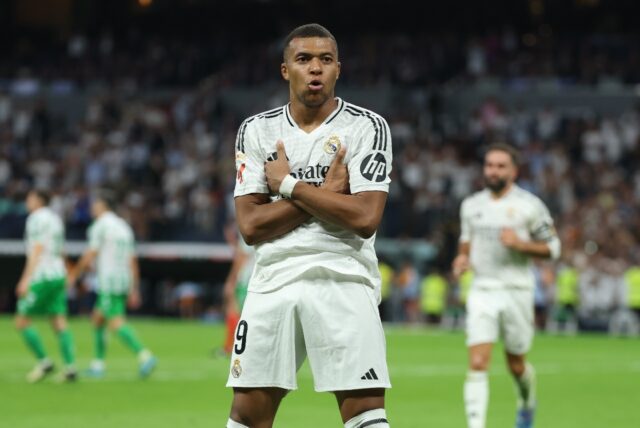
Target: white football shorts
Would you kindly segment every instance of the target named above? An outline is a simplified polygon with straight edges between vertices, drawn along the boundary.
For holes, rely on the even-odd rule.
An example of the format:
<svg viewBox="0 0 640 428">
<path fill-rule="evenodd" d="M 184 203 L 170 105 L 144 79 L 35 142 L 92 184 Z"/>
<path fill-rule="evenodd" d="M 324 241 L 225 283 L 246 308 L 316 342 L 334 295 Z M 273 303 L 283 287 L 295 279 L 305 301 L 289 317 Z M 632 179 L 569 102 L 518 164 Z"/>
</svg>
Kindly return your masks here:
<svg viewBox="0 0 640 428">
<path fill-rule="evenodd" d="M 531 347 L 534 334 L 534 299 L 533 290 L 520 288 L 481 288 L 472 286 L 467 299 L 466 332 L 467 338 L 466 342 L 468 346 L 486 343 L 496 343 L 499 338 L 503 339 L 506 352 L 516 355 L 525 355 Z"/>
<path fill-rule="evenodd" d="M 376 294 L 371 288 L 359 283 L 338 283 L 327 280 L 300 281 L 268 293 L 249 292 L 236 331 L 227 387 L 275 387 L 291 390 L 297 389 L 296 373 L 308 355 L 316 391 L 335 391 L 391 387 L 386 360 L 386 346 L 384 333 L 378 311 Z"/>
</svg>

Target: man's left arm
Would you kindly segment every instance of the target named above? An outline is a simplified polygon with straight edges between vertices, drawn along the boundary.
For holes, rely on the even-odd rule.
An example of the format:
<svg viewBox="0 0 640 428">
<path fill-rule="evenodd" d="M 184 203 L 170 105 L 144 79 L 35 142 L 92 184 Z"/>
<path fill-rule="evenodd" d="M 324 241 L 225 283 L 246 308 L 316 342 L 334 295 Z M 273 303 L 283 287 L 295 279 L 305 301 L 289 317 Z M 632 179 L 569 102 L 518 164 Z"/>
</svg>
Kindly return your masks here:
<svg viewBox="0 0 640 428">
<path fill-rule="evenodd" d="M 533 218 L 530 224 L 530 234 L 532 238 L 530 241 L 521 240 L 517 235 L 513 229 L 507 228 L 503 229 L 501 235 L 501 240 L 506 247 L 532 257 L 545 258 L 549 258 L 555 260 L 559 258 L 561 253 L 561 243 L 557 235 L 552 218 L 547 208 L 542 202 L 538 202 L 533 214 Z"/>
<path fill-rule="evenodd" d="M 381 191 L 365 191 L 351 195 L 338 194 L 303 182 L 296 183 L 291 199 L 294 204 L 315 217 L 332 224 L 342 227 L 355 233 L 363 238 L 369 238 L 375 233 L 381 220 L 388 193 Z"/>
<path fill-rule="evenodd" d="M 16 295 L 19 297 L 25 296 L 28 290 L 31 279 L 41 257 L 44 247 L 42 243 L 36 242 L 31 249 L 27 255 L 27 258 L 23 272 L 16 288 Z"/>
</svg>

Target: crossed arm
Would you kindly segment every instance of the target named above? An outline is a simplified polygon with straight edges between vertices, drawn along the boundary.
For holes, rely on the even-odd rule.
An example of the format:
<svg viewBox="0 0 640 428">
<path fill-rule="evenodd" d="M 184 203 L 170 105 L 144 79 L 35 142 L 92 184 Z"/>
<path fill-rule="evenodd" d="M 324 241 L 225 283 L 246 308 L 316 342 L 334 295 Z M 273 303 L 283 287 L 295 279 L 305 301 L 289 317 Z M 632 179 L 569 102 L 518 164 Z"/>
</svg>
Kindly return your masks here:
<svg viewBox="0 0 640 428">
<path fill-rule="evenodd" d="M 381 220 L 387 195 L 382 191 L 363 192 L 352 195 L 348 192 L 348 176 L 347 167 L 343 162 L 346 151 L 343 147 L 332 162 L 322 187 L 316 187 L 300 181 L 296 184 L 289 200 L 284 199 L 271 203 L 268 194 L 253 194 L 237 197 L 235 201 L 238 224 L 242 235 L 248 245 L 253 245 L 280 236 L 291 231 L 310 218 L 314 217 L 354 232 L 364 238 L 369 238 L 374 234 Z M 290 170 L 283 144 L 278 142 L 278 159 L 265 165 L 265 171 L 269 187 L 274 194 L 279 192 L 281 182 L 289 174 Z"/>
</svg>

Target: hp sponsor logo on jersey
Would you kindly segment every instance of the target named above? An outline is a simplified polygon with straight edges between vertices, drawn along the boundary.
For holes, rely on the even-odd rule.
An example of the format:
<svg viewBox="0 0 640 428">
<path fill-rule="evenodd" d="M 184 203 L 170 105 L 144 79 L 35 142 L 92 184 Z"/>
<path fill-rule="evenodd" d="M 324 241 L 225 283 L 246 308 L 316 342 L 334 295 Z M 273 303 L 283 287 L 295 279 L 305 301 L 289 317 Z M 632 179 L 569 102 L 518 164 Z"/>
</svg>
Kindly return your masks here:
<svg viewBox="0 0 640 428">
<path fill-rule="evenodd" d="M 377 182 L 381 182 L 385 180 L 387 173 L 386 168 L 387 170 L 386 159 L 382 153 L 377 153 L 375 154 L 371 154 L 364 158 L 360 166 L 360 170 L 363 177 L 370 181 Z"/>
</svg>

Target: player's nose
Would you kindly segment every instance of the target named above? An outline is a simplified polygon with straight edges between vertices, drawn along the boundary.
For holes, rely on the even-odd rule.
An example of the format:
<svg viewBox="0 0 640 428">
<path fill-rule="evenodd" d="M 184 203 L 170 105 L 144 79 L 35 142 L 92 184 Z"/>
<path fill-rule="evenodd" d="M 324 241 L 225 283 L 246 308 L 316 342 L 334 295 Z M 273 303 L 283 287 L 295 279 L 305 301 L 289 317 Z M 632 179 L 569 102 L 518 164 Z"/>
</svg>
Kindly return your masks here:
<svg viewBox="0 0 640 428">
<path fill-rule="evenodd" d="M 313 58 L 310 62 L 309 67 L 309 71 L 313 74 L 321 74 L 322 72 L 322 64 L 319 58 Z"/>
</svg>

